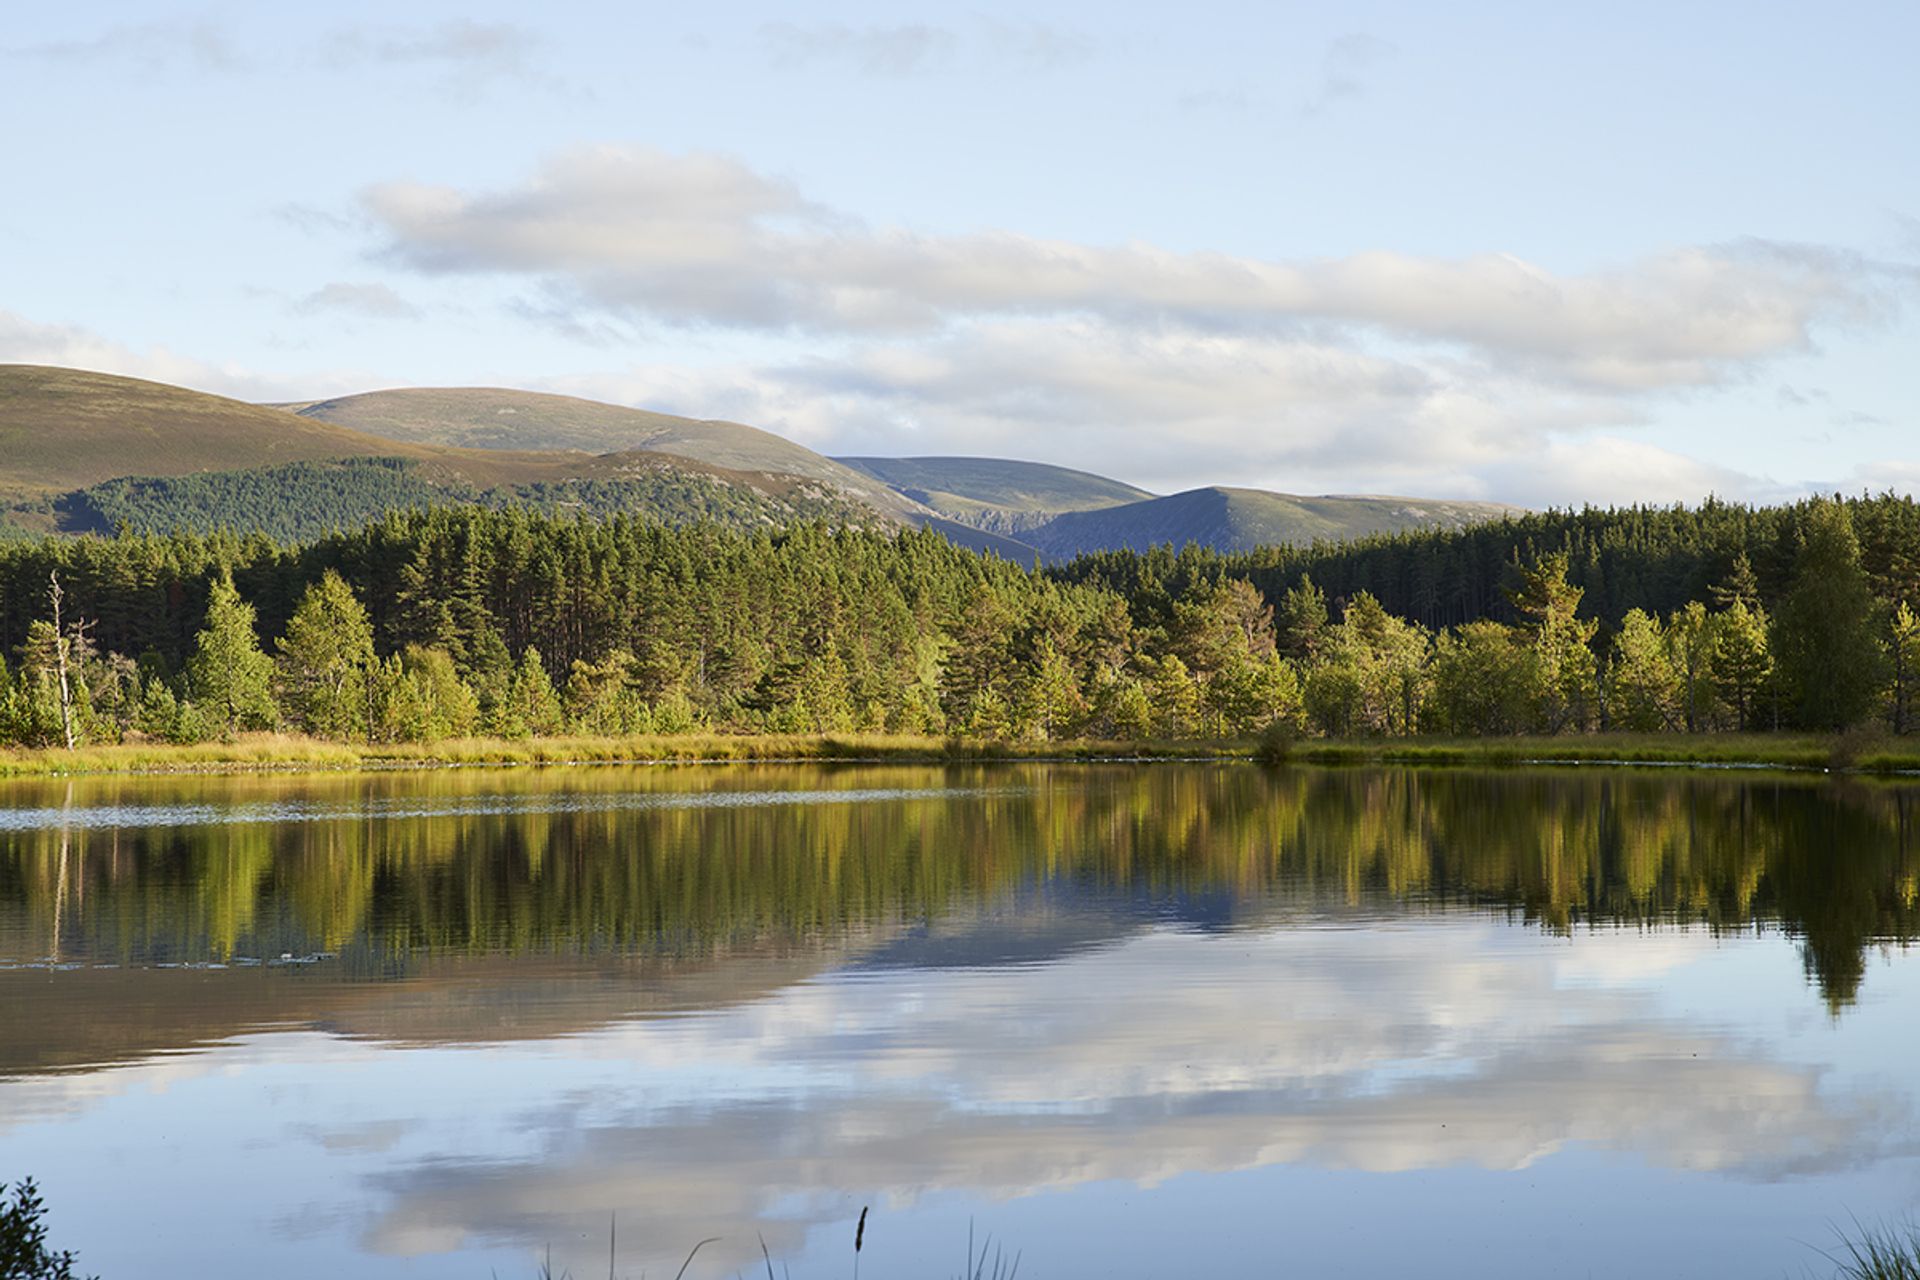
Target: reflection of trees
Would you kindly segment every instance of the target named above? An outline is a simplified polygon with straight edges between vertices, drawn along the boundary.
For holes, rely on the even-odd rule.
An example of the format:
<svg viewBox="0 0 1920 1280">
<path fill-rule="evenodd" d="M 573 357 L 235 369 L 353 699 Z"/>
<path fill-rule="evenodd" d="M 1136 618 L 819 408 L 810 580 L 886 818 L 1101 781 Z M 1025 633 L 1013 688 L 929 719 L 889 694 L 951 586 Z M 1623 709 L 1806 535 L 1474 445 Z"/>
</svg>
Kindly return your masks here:
<svg viewBox="0 0 1920 1280">
<path fill-rule="evenodd" d="M 1281 901 L 1420 909 L 1468 904 L 1507 909 L 1557 931 L 1588 923 L 1701 923 L 1722 930 L 1775 921 L 1801 938 L 1809 971 L 1836 1006 L 1854 998 L 1869 942 L 1913 939 L 1916 929 L 1915 791 L 1791 779 L 1609 772 L 1259 771 L 1239 766 L 1015 768 L 731 768 L 512 774 L 465 772 L 374 779 L 100 780 L 9 793 L 13 806 L 62 808 L 89 820 L 0 835 L 0 944 L 13 959 L 46 956 L 56 940 L 70 959 L 167 961 L 332 950 L 385 971 L 421 952 L 633 951 L 698 954 L 770 934 L 814 936 L 889 919 L 928 918 L 1041 881 L 1169 895 L 1225 894 L 1247 913 Z M 102 825 L 105 807 L 170 803 L 309 805 L 334 816 L 163 827 Z M 739 794 L 908 790 L 892 799 L 761 803 Z M 509 795 L 520 811 L 489 813 L 483 797 Z"/>
</svg>

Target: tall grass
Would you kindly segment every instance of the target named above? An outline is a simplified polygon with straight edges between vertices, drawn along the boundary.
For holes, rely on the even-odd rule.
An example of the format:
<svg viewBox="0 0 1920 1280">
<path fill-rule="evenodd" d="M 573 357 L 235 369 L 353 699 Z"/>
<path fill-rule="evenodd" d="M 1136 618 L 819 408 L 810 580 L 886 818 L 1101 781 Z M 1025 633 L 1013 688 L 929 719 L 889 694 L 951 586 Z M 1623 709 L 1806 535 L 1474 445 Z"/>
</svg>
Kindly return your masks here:
<svg viewBox="0 0 1920 1280">
<path fill-rule="evenodd" d="M 602 763 L 804 761 L 927 762 L 1025 760 L 1257 760 L 1270 764 L 1397 764 L 1478 767 L 1536 765 L 1613 764 L 1771 767 L 1878 774 L 1920 773 L 1920 740 L 1846 736 L 1739 734 L 1607 734 L 1486 738 L 1314 739 L 1276 728 L 1259 739 L 1197 739 L 1010 741 L 886 734 L 760 735 L 710 733 L 664 736 L 451 739 L 433 743 L 355 744 L 280 734 L 247 734 L 232 742 L 185 745 L 138 743 L 84 747 L 76 751 L 0 749 L 0 778 L 89 774 L 398 769 L 461 765 L 557 765 Z"/>
<path fill-rule="evenodd" d="M 1837 1265 L 1836 1280 L 1920 1280 L 1920 1225 L 1910 1220 L 1895 1226 L 1884 1224 L 1874 1227 L 1866 1227 L 1856 1221 L 1852 1232 L 1840 1231 L 1841 1242 L 1836 1250 L 1827 1254 L 1828 1259 Z"/>
</svg>

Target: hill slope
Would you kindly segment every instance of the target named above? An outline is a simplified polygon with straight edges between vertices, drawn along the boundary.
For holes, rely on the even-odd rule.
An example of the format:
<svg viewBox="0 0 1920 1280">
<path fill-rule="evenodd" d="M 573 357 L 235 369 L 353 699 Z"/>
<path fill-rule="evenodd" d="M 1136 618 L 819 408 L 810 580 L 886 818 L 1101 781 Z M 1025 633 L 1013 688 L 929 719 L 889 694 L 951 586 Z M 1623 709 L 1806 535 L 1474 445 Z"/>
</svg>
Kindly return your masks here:
<svg viewBox="0 0 1920 1280">
<path fill-rule="evenodd" d="M 761 472 L 797 476 L 830 484 L 856 500 L 900 518 L 922 514 L 918 506 L 871 477 L 770 432 L 733 422 L 691 419 L 566 396 L 495 388 L 402 388 L 281 406 L 303 420 L 324 422 L 382 438 L 418 445 L 453 446 L 468 450 L 580 450 L 594 455 L 639 450 L 691 459 L 737 472 Z"/>
<path fill-rule="evenodd" d="M 976 457 L 890 457 L 838 457 L 840 462 L 881 480 L 907 497 L 949 519 L 981 529 L 1015 536 L 1065 512 L 1111 507 L 1153 498 L 1148 491 L 1087 472 L 1035 462 Z"/>
<path fill-rule="evenodd" d="M 1517 509 L 1494 503 L 1435 501 L 1396 497 L 1350 496 L 1303 497 L 1242 488 L 1213 487 L 1097 510 L 1068 512 L 1022 534 L 1021 538 L 1054 558 L 1067 559 L 1084 552 L 1194 543 L 1224 551 L 1243 551 L 1266 545 L 1307 545 L 1318 540 L 1335 541 L 1413 529 L 1460 527 L 1514 513 Z"/>
<path fill-rule="evenodd" d="M 749 527 L 816 519 L 863 525 L 899 523 L 908 504 L 888 492 L 885 507 L 866 502 L 824 478 L 733 469 L 674 453 L 637 450 L 603 454 L 467 449 L 386 439 L 324 421 L 160 383 L 70 369 L 0 364 L 0 530 L 106 532 L 125 524 L 149 530 L 230 528 L 296 539 L 364 522 L 392 509 L 449 503 L 522 504 L 545 510 L 637 513 L 674 523 L 706 518 Z M 864 488 L 880 487 L 849 471 Z"/>
<path fill-rule="evenodd" d="M 381 454 L 424 459 L 431 451 L 406 447 L 317 420 L 295 419 L 268 408 L 164 384 L 73 369 L 26 365 L 0 365 L 0 491 L 16 494 L 59 492 L 133 474 L 165 476 L 358 455 Z"/>
</svg>

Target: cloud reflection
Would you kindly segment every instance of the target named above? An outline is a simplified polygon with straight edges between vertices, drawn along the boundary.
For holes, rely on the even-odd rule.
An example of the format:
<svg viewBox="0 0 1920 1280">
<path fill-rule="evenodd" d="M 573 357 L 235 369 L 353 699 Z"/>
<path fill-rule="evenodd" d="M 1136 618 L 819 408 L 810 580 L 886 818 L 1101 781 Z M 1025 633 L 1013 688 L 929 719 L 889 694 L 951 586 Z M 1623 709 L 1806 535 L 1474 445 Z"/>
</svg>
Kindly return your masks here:
<svg viewBox="0 0 1920 1280">
<path fill-rule="evenodd" d="M 1005 1198 L 1117 1179 L 1148 1187 L 1178 1174 L 1293 1163 L 1383 1173 L 1456 1165 L 1519 1170 L 1575 1145 L 1629 1153 L 1675 1169 L 1767 1179 L 1833 1172 L 1916 1150 L 1911 1097 L 1831 1088 L 1820 1067 L 1774 1060 L 1749 1033 L 1680 1023 L 1657 1010 L 1652 981 L 1713 944 L 1704 934 L 1667 937 L 1654 964 L 1637 934 L 1599 934 L 1556 945 L 1494 925 L 1452 923 L 1354 931 L 1329 926 L 1202 935 L 1163 928 L 1042 966 L 995 970 L 880 970 L 807 983 L 711 1018 L 620 1025 L 575 1041 L 575 1052 L 625 1063 L 632 1087 L 621 1099 L 578 1093 L 523 1117 L 537 1156 L 481 1165 L 449 1154 L 379 1176 L 388 1203 L 368 1235 L 373 1248 L 402 1254 L 442 1250 L 473 1239 L 535 1243 L 597 1232 L 617 1213 L 623 1238 L 669 1245 L 717 1234 L 756 1254 L 751 1223 L 778 1252 L 795 1253 L 812 1226 L 845 1216 L 845 1194 L 903 1207 L 937 1191 Z M 1612 965 L 1614 951 L 1634 951 L 1634 964 Z M 722 1250 L 714 1265 L 745 1263 Z"/>
</svg>

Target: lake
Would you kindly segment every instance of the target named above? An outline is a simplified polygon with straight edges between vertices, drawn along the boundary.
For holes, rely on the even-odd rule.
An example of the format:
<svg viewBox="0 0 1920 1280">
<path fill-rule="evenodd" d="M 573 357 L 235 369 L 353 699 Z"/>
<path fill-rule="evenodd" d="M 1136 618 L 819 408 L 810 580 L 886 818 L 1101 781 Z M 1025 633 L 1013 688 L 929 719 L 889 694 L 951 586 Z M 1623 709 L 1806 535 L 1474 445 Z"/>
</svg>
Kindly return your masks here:
<svg viewBox="0 0 1920 1280">
<path fill-rule="evenodd" d="M 37 1177 L 50 1205 L 53 1240 L 107 1280 L 189 1276 L 530 1278 L 540 1271 L 669 1277 L 700 1240 L 688 1278 L 765 1274 L 760 1244 L 796 1280 L 853 1275 L 855 1222 L 869 1209 L 858 1269 L 868 1279 L 955 1276 L 986 1242 L 1024 1277 L 1305 1275 L 1769 1277 L 1829 1272 L 1835 1222 L 1897 1220 L 1920 1206 L 1920 787 L 1735 771 L 1285 769 L 1219 764 L 967 766 L 675 766 L 46 781 L 0 786 L 0 1178 Z"/>
</svg>

